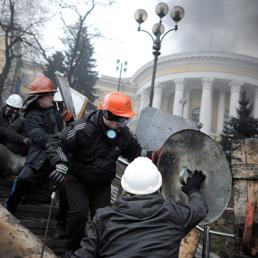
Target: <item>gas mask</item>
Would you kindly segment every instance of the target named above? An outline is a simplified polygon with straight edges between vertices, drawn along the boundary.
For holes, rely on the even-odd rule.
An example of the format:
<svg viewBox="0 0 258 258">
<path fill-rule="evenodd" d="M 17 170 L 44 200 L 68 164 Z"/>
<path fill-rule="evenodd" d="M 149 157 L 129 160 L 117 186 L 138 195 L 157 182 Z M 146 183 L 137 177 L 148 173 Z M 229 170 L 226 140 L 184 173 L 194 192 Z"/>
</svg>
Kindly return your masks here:
<svg viewBox="0 0 258 258">
<path fill-rule="evenodd" d="M 7 105 L 5 109 L 5 114 L 9 122 L 10 123 L 11 123 L 18 117 L 19 113 L 19 109 L 17 108 L 12 107 L 8 105 Z"/>
</svg>

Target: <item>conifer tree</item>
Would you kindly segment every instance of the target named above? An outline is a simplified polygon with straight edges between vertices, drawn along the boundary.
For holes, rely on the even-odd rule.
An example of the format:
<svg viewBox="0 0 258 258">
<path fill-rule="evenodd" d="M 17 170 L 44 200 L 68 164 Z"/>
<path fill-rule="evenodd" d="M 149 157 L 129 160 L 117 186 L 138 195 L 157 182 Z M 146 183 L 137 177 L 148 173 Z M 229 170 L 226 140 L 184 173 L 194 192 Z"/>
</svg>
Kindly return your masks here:
<svg viewBox="0 0 258 258">
<path fill-rule="evenodd" d="M 253 108 L 248 99 L 246 95 L 246 91 L 243 91 L 241 97 L 239 101 L 239 109 L 237 109 L 237 115 L 236 117 L 232 117 L 225 123 L 222 135 L 221 142 L 221 143 L 226 154 L 229 159 L 231 155 L 231 144 L 233 140 L 235 140 L 247 138 L 257 138 L 258 136 L 258 119 L 255 119 L 252 115 Z"/>
</svg>

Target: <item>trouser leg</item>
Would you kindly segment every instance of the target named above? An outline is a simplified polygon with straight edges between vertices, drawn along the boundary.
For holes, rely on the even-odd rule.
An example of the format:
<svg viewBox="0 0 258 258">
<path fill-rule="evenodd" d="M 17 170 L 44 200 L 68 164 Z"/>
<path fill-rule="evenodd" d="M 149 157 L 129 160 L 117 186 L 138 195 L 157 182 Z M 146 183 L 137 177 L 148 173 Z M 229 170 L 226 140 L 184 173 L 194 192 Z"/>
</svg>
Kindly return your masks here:
<svg viewBox="0 0 258 258">
<path fill-rule="evenodd" d="M 27 182 L 22 179 L 21 179 L 18 177 L 17 177 L 14 182 L 12 187 L 12 191 L 10 195 L 6 201 L 4 206 L 5 206 L 6 209 L 13 214 L 15 214 L 17 207 L 22 198 L 25 194 L 29 192 L 29 185 L 27 185 Z"/>
<path fill-rule="evenodd" d="M 57 225 L 55 236 L 57 238 L 61 238 L 59 239 L 66 238 L 67 236 L 66 232 L 67 222 L 67 216 L 68 210 L 69 208 L 66 194 L 64 186 L 61 188 L 60 188 L 58 192 L 59 196 L 59 208 L 58 213 L 56 217 L 56 227 Z"/>
<path fill-rule="evenodd" d="M 23 196 L 31 191 L 37 186 L 39 182 L 46 180 L 48 175 L 50 171 L 49 167 L 44 166 L 39 170 L 38 171 L 30 167 L 26 166 L 16 178 L 12 188 L 11 193 L 7 200 L 5 204 L 5 206 L 10 212 L 14 214 L 16 210 L 19 203 Z"/>
<path fill-rule="evenodd" d="M 30 192 L 33 187 L 37 182 L 36 178 L 35 177 L 35 172 L 32 168 L 28 167 L 24 167 L 24 168 L 21 172 L 16 178 L 13 184 L 10 196 L 8 198 L 4 206 L 8 209 L 7 210 L 14 214 L 20 201 L 24 195 Z"/>
<path fill-rule="evenodd" d="M 109 206 L 110 206 L 111 200 L 111 185 L 107 185 L 100 188 L 92 189 L 89 190 L 89 204 L 91 216 L 91 220 L 93 218 L 95 214 L 97 209 L 102 208 Z"/>
<path fill-rule="evenodd" d="M 68 202 L 66 194 L 65 187 L 61 187 L 59 191 L 59 209 L 58 213 L 56 217 L 56 220 L 61 223 L 65 223 L 66 224 L 67 217 L 67 213 L 69 208 Z"/>
<path fill-rule="evenodd" d="M 85 185 L 71 175 L 67 177 L 65 188 L 66 186 L 66 191 L 69 208 L 67 216 L 67 236 L 68 240 L 67 245 L 67 249 L 75 250 L 79 248 L 81 239 L 85 236 L 85 229 L 88 218 L 89 209 L 88 208 L 88 194 Z"/>
</svg>

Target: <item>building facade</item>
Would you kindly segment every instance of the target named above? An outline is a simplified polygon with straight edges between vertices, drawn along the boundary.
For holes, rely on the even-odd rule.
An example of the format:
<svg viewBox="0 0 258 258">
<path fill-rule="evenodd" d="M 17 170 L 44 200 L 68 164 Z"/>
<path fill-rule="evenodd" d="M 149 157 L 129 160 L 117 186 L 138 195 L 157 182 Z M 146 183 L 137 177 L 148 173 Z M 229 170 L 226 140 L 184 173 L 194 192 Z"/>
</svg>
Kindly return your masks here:
<svg viewBox="0 0 258 258">
<path fill-rule="evenodd" d="M 232 116 L 236 116 L 240 97 L 241 91 L 245 90 L 250 103 L 253 104 L 253 116 L 258 119 L 258 58 L 232 53 L 203 51 L 201 52 L 185 53 L 166 56 L 159 58 L 155 83 L 153 103 L 153 107 L 196 122 L 200 122 L 204 125 L 201 130 L 205 133 L 215 137 L 221 134 L 225 120 Z M 123 91 L 133 97 L 135 108 L 138 113 L 149 104 L 150 89 L 153 63 L 149 62 L 143 66 L 129 79 L 124 80 L 125 87 Z M 105 92 L 114 90 L 106 79 Z M 97 87 L 101 93 L 102 90 L 101 83 L 98 82 Z"/>
</svg>

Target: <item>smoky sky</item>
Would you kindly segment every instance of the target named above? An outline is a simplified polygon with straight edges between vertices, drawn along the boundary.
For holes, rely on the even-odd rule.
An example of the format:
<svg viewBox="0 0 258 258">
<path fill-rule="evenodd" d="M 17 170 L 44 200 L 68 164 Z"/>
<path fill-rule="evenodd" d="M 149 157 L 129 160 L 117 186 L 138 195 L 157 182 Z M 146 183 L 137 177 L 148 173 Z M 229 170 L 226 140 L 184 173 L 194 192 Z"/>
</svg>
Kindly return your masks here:
<svg viewBox="0 0 258 258">
<path fill-rule="evenodd" d="M 179 29 L 176 35 L 170 35 L 170 40 L 164 40 L 164 48 L 162 44 L 163 52 L 177 53 L 193 51 L 206 50 L 233 52 L 258 57 L 258 0 L 171 0 L 166 2 L 172 7 L 176 5 L 181 5 L 185 10 L 185 16 L 179 24 Z M 171 26 L 171 21 L 168 18 L 164 19 L 164 26 Z"/>
</svg>

